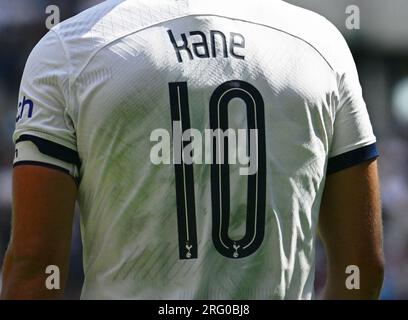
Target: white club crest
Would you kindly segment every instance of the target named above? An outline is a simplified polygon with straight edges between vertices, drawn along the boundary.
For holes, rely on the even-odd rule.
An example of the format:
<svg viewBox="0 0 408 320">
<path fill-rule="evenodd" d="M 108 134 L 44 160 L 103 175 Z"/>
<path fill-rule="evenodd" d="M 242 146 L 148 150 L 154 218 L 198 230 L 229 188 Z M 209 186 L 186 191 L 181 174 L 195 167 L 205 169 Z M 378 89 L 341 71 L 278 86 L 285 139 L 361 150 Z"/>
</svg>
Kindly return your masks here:
<svg viewBox="0 0 408 320">
<path fill-rule="evenodd" d="M 233 255 L 234 258 L 238 258 L 239 256 L 238 250 L 240 247 L 240 245 L 233 244 L 233 247 L 235 251 Z"/>
<path fill-rule="evenodd" d="M 187 256 L 187 258 L 191 258 L 192 254 L 191 256 L 191 250 L 193 246 L 188 244 L 188 242 L 185 247 L 187 250 L 186 258 Z"/>
</svg>

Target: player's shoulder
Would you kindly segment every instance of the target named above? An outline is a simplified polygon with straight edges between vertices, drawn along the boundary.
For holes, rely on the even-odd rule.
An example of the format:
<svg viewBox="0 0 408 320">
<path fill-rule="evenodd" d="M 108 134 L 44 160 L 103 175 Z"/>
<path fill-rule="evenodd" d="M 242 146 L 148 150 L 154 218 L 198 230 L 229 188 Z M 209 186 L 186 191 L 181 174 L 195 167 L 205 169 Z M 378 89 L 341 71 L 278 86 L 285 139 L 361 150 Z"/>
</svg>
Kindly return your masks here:
<svg viewBox="0 0 408 320">
<path fill-rule="evenodd" d="M 87 60 L 99 47 L 103 46 L 104 42 L 108 37 L 107 28 L 103 29 L 106 18 L 113 9 L 124 1 L 116 0 L 109 0 L 84 11 L 75 16 L 60 23 L 47 32 L 34 47 L 29 56 L 25 68 L 25 76 L 31 78 L 38 78 L 63 76 L 66 79 L 74 74 Z"/>
<path fill-rule="evenodd" d="M 89 40 L 93 40 L 96 42 L 104 42 L 109 41 L 134 27 L 141 26 L 160 14 L 157 9 L 162 2 L 169 2 L 164 0 L 106 0 L 58 24 L 53 30 L 60 35 L 63 40 L 69 42 L 71 38 L 77 39 L 82 38 Z"/>
<path fill-rule="evenodd" d="M 185 13 L 187 5 L 185 1 L 156 0 L 107 0 L 82 12 L 73 17 L 62 22 L 51 30 L 57 34 L 64 46 L 74 70 L 80 69 L 93 54 L 110 43 L 131 33 L 159 22 L 174 18 Z"/>
<path fill-rule="evenodd" d="M 259 21 L 264 24 L 282 31 L 295 38 L 306 43 L 314 48 L 318 53 L 322 55 L 333 69 L 341 69 L 344 56 L 348 54 L 348 46 L 343 36 L 336 26 L 325 17 L 315 12 L 286 2 L 281 0 L 254 0 L 256 4 L 256 14 L 259 14 Z"/>
<path fill-rule="evenodd" d="M 123 1 L 119 0 L 107 0 L 84 11 L 60 23 L 49 31 L 49 32 L 44 38 L 50 38 L 57 37 L 65 52 L 71 65 L 71 69 L 74 70 L 78 68 L 96 51 L 106 43 L 116 36 L 119 31 L 113 26 L 113 22 Z"/>
</svg>

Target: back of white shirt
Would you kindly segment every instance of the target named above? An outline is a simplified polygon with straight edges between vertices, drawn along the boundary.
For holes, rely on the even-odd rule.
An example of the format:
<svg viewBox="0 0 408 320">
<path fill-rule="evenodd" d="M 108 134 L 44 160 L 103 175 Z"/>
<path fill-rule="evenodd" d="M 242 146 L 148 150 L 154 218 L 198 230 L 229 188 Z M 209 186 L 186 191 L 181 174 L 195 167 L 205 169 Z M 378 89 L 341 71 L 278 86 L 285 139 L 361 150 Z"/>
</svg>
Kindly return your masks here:
<svg viewBox="0 0 408 320">
<path fill-rule="evenodd" d="M 46 35 L 34 49 L 28 61 L 22 81 L 15 139 L 17 146 L 15 165 L 34 163 L 64 170 L 74 176 L 79 182 L 85 277 L 82 298 L 169 299 L 309 299 L 313 296 L 315 239 L 319 210 L 326 174 L 338 171 L 376 156 L 375 141 L 352 56 L 342 36 L 330 23 L 318 15 L 278 0 L 226 1 L 173 0 L 115 0 L 105 2 L 62 23 Z M 162 148 L 159 156 L 172 162 L 155 164 L 151 155 L 165 137 L 155 140 L 154 133 L 193 129 L 204 135 L 205 129 L 257 129 L 257 172 L 250 175 L 240 175 L 241 164 L 175 163 L 170 150 Z M 178 141 L 183 147 L 189 143 Z"/>
</svg>

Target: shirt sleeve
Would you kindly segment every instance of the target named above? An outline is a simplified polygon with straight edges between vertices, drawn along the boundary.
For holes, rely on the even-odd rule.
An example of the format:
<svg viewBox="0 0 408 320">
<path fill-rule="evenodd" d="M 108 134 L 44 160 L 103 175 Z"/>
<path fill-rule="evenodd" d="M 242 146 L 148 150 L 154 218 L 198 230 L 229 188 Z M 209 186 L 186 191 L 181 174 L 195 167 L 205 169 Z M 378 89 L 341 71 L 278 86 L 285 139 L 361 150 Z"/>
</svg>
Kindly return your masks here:
<svg viewBox="0 0 408 320">
<path fill-rule="evenodd" d="M 54 31 L 50 31 L 35 47 L 28 58 L 22 78 L 20 89 L 15 131 L 13 136 L 13 140 L 16 146 L 14 166 L 29 164 L 40 165 L 57 169 L 77 177 L 80 162 L 76 145 L 76 138 L 74 126 L 67 110 L 69 93 L 69 64 L 62 44 L 58 36 Z"/>
<path fill-rule="evenodd" d="M 337 78 L 339 97 L 339 101 L 335 114 L 333 128 L 333 134 L 331 148 L 329 154 L 327 173 L 329 174 L 337 172 L 371 159 L 377 158 L 379 154 L 376 147 L 376 138 L 374 134 L 365 102 L 363 98 L 362 90 L 354 60 L 347 44 L 341 35 L 339 42 L 338 51 L 336 55 L 338 58 L 335 65 Z"/>
</svg>

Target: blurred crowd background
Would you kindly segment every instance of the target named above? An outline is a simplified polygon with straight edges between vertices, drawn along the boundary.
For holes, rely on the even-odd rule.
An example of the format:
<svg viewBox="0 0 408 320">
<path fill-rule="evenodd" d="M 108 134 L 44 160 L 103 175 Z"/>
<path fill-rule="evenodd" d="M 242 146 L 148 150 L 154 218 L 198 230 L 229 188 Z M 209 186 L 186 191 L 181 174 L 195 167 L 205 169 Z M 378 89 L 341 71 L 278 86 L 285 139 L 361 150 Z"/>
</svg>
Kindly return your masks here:
<svg viewBox="0 0 408 320">
<path fill-rule="evenodd" d="M 290 0 L 290 2 L 323 14 L 340 29 L 349 42 L 355 58 L 369 111 L 378 140 L 381 154 L 380 163 L 385 240 L 386 274 L 382 295 L 382 299 L 408 299 L 408 59 L 408 0 Z M 2 262 L 10 234 L 11 206 L 11 172 L 14 149 L 11 138 L 15 123 L 19 83 L 26 60 L 32 48 L 47 31 L 45 23 L 47 16 L 45 8 L 51 4 L 59 6 L 62 21 L 102 0 L 72 0 L 68 1 L 56 0 L 0 0 L 0 265 Z M 70 276 L 66 295 L 67 299 L 78 299 L 83 278 L 82 269 L 80 232 L 77 221 L 74 231 Z M 359 8 L 361 17 L 361 29 L 353 30 L 346 29 L 346 7 L 353 4 Z M 325 268 L 322 246 L 318 244 L 316 288 L 320 290 L 324 282 Z"/>
</svg>

